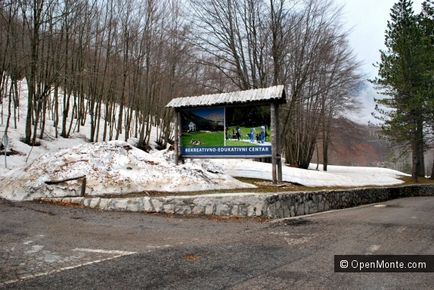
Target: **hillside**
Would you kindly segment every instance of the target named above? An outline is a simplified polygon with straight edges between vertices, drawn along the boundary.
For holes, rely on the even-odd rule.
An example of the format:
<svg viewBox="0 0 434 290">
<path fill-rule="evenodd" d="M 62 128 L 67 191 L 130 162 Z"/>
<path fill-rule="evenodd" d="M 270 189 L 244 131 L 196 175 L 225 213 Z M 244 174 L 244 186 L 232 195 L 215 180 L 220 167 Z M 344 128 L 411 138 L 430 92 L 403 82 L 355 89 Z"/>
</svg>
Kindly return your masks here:
<svg viewBox="0 0 434 290">
<path fill-rule="evenodd" d="M 335 121 L 333 128 L 332 126 L 331 141 L 329 149 L 329 160 L 330 164 L 334 164 L 354 166 L 384 166 L 388 160 L 388 153 L 390 149 L 389 143 L 385 140 L 380 138 L 378 133 L 378 129 L 356 123 L 344 118 L 340 118 Z M 319 148 L 320 161 L 321 161 L 322 151 L 321 145 Z M 317 162 L 317 156 L 315 152 L 313 162 Z"/>
<path fill-rule="evenodd" d="M 9 144 L 6 169 L 5 158 L 0 158 L 0 181 L 3 185 L 0 191 L 0 196 L 16 200 L 37 198 L 46 195 L 53 196 L 76 195 L 80 184 L 76 182 L 66 185 L 47 185 L 47 182 L 73 178 L 82 175 L 87 177 L 87 193 L 94 195 L 117 194 L 152 191 L 180 192 L 195 190 L 211 190 L 226 189 L 230 191 L 239 188 L 248 188 L 253 186 L 240 182 L 232 177 L 244 177 L 271 180 L 271 165 L 249 160 L 187 160 L 184 164 L 174 165 L 173 152 L 156 150 L 159 128 L 152 124 L 145 125 L 150 128 L 150 153 L 136 149 L 137 139 L 132 132 L 126 142 L 115 141 L 105 142 L 89 142 L 90 122 L 80 122 L 76 120 L 71 107 L 66 122 L 72 124 L 70 138 L 56 137 L 52 110 L 47 111 L 44 136 L 38 140 L 38 146 L 30 146 L 22 141 L 25 128 L 25 115 L 27 108 L 25 83 L 20 82 L 19 105 L 16 111 L 17 123 L 11 122 L 8 130 Z M 284 181 L 307 186 L 347 186 L 390 185 L 402 183 L 399 179 L 403 174 L 389 169 L 360 167 L 330 166 L 328 172 L 315 171 L 313 164 L 310 170 L 301 169 L 284 166 L 283 171 Z M 337 135 L 332 147 L 335 154 L 340 156 L 339 162 L 349 164 L 356 162 L 368 164 L 376 158 L 380 159 L 382 153 L 374 143 L 364 142 L 363 134 L 350 135 Z M 0 133 L 4 134 L 8 106 L 7 99 L 3 99 L 0 127 Z M 352 122 L 341 120 L 340 122 L 348 131 L 355 132 Z M 355 152 L 364 148 L 367 149 L 355 159 Z M 125 139 L 125 132 L 119 135 L 120 140 Z M 104 123 L 104 113 L 99 122 Z M 42 128 L 38 127 L 38 135 Z M 345 132 L 343 129 L 336 132 Z M 89 120 L 89 114 L 85 119 Z M 133 123 L 131 130 L 135 127 Z"/>
</svg>

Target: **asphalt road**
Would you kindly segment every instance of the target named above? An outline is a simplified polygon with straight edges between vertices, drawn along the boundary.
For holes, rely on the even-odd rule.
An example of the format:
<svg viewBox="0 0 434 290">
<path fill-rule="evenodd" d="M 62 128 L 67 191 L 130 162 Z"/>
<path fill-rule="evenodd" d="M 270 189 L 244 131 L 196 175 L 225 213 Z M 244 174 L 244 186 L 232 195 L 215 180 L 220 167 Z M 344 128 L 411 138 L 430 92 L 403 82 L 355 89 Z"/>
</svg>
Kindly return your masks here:
<svg viewBox="0 0 434 290">
<path fill-rule="evenodd" d="M 0 288 L 13 289 L 307 289 L 317 288 L 326 289 L 397 289 L 434 289 L 434 273 L 334 273 L 333 255 L 343 254 L 434 254 L 434 197 L 420 197 L 394 200 L 384 203 L 386 207 L 368 206 L 320 214 L 299 219 L 291 219 L 274 223 L 252 220 L 193 218 L 174 217 L 134 213 L 108 212 L 35 203 L 11 203 L 0 199 Z"/>
</svg>

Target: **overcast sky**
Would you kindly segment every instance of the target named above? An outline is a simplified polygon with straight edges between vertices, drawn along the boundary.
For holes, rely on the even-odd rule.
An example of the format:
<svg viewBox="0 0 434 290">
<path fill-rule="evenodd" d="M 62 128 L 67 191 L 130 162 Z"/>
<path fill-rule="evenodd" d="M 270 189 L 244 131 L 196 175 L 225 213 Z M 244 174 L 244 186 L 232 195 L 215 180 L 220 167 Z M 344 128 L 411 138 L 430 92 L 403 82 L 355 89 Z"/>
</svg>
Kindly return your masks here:
<svg viewBox="0 0 434 290">
<path fill-rule="evenodd" d="M 398 0 L 335 0 L 338 5 L 343 5 L 342 19 L 347 29 L 351 29 L 349 37 L 350 44 L 359 59 L 362 63 L 363 72 L 366 73 L 368 78 L 376 76 L 377 70 L 371 65 L 379 60 L 379 49 L 384 49 L 384 33 L 386 29 L 387 22 L 390 18 L 389 14 L 392 7 Z M 421 4 L 424 0 L 413 0 L 413 8 L 415 13 L 419 13 L 421 9 Z"/>
<path fill-rule="evenodd" d="M 387 22 L 390 18 L 390 8 L 399 0 L 335 0 L 337 5 L 343 6 L 342 15 L 342 20 L 346 30 L 350 29 L 349 36 L 350 45 L 361 63 L 361 73 L 365 74 L 367 79 L 373 79 L 377 74 L 377 69 L 372 65 L 380 59 L 379 50 L 384 48 L 384 39 Z M 368 124 L 368 122 L 375 124 L 380 123 L 370 113 L 374 111 L 375 103 L 374 98 L 380 97 L 371 84 L 367 82 L 367 86 L 357 97 L 361 103 L 357 111 L 346 113 L 346 117 L 361 124 Z M 420 13 L 422 0 L 413 0 L 413 8 L 416 13 Z"/>
</svg>

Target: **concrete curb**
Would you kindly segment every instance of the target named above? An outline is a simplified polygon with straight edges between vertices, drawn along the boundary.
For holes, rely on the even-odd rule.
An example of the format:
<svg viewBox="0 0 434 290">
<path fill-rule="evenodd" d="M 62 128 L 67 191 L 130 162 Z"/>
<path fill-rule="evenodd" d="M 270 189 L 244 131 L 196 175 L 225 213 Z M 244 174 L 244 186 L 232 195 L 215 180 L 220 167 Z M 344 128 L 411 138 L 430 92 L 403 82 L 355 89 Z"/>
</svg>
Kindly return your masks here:
<svg viewBox="0 0 434 290">
<path fill-rule="evenodd" d="M 73 204 L 105 210 L 158 213 L 189 215 L 212 215 L 223 216 L 280 218 L 299 216 L 336 209 L 342 209 L 367 204 L 381 202 L 398 198 L 414 196 L 434 196 L 434 185 L 407 185 L 393 187 L 371 188 L 361 188 L 345 190 L 328 190 L 305 192 L 259 193 L 235 193 L 187 196 L 147 197 L 118 198 L 84 197 L 44 198 L 40 200 L 69 204 Z"/>
</svg>

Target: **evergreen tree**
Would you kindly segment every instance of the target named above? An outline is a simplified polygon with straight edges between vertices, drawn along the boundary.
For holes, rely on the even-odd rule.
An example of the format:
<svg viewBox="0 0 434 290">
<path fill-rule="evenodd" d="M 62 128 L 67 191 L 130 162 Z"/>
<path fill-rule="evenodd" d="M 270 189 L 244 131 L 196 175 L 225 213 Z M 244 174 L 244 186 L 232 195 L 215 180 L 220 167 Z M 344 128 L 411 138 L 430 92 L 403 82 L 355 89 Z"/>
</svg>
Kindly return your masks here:
<svg viewBox="0 0 434 290">
<path fill-rule="evenodd" d="M 427 116 L 428 126 L 431 134 L 429 134 L 431 145 L 434 141 L 434 0 L 427 0 L 422 3 L 422 10 L 419 16 L 419 22 L 423 31 L 425 57 L 427 69 L 425 73 L 425 78 L 426 82 L 425 87 L 427 99 Z M 434 179 L 434 159 L 432 163 L 431 179 Z"/>
<path fill-rule="evenodd" d="M 412 154 L 412 176 L 415 180 L 419 176 L 425 176 L 424 161 L 424 152 L 427 121 L 431 106 L 428 101 L 430 97 L 426 88 L 433 76 L 428 73 L 432 66 L 428 60 L 429 54 L 427 52 L 426 37 L 418 16 L 413 13 L 411 0 L 399 0 L 392 8 L 385 35 L 386 50 L 381 50 L 381 60 L 378 66 L 378 77 L 373 81 L 386 97 L 376 102 L 387 109 L 378 109 L 384 116 L 383 132 L 393 140 L 410 146 Z"/>
</svg>

